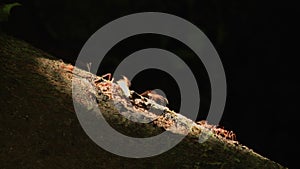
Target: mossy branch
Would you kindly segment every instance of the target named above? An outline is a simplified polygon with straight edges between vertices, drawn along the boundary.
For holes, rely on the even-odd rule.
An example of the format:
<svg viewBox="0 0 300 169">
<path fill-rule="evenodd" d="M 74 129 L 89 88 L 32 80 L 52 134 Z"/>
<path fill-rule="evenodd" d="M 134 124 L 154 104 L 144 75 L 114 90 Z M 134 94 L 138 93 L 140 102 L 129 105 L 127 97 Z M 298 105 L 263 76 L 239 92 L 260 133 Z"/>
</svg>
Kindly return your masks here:
<svg viewBox="0 0 300 169">
<path fill-rule="evenodd" d="M 113 96 L 102 90 L 101 85 L 97 84 L 99 92 L 93 95 L 98 99 L 99 106 L 106 119 L 116 130 L 129 136 L 146 137 L 161 133 L 166 130 L 175 134 L 189 133 L 182 142 L 172 149 L 160 155 L 151 158 L 137 159 L 126 158 L 114 155 L 100 148 L 89 139 L 80 126 L 73 108 L 71 77 L 79 77 L 73 79 L 81 85 L 82 77 L 74 76 L 73 72 L 68 70 L 71 66 L 24 42 L 0 33 L 0 53 L 1 99 L 0 104 L 1 110 L 0 129 L 1 133 L 0 140 L 1 149 L 0 154 L 0 168 L 70 168 L 74 169 L 81 168 L 205 168 L 209 169 L 214 168 L 265 168 L 285 168 L 280 165 L 254 152 L 250 149 L 235 142 L 215 136 L 209 129 L 186 118 L 164 107 L 160 107 L 150 100 L 137 96 L 129 102 L 124 102 L 120 99 L 124 98 L 122 92 L 117 93 L 119 84 L 105 81 L 104 83 L 112 83 Z M 120 102 L 124 111 L 128 113 L 136 112 L 143 115 L 143 118 L 151 118 L 157 116 L 152 123 L 136 123 L 123 117 L 112 105 L 112 101 Z M 148 104 L 153 107 L 157 106 L 165 111 L 162 115 L 157 115 L 144 106 Z M 199 144 L 199 137 L 201 133 L 210 136 L 206 142 Z M 89 105 L 86 101 L 74 100 L 89 109 Z M 96 77 L 83 70 L 77 70 L 83 75 Z M 176 122 L 175 128 L 169 128 Z M 92 80 L 87 79 L 90 84 Z"/>
</svg>

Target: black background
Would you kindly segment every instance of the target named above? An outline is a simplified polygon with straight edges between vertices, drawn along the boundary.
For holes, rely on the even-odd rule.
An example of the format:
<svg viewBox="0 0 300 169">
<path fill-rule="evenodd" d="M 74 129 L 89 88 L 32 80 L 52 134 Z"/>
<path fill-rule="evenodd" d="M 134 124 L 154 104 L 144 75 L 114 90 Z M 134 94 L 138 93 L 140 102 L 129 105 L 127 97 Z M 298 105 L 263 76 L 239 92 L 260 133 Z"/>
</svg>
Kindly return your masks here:
<svg viewBox="0 0 300 169">
<path fill-rule="evenodd" d="M 297 114 L 299 110 L 297 106 L 299 101 L 297 93 L 298 85 L 295 81 L 299 78 L 298 71 L 298 38 L 299 6 L 283 1 L 279 3 L 270 2 L 242 1 L 222 1 L 218 0 L 206 1 L 186 0 L 188 1 L 170 0 L 162 2 L 157 0 L 149 1 L 69 1 L 65 0 L 59 1 L 39 1 L 30 0 L 21 2 L 23 6 L 14 8 L 8 22 L 4 23 L 3 28 L 10 34 L 25 40 L 67 62 L 74 63 L 82 46 L 92 33 L 107 23 L 122 16 L 138 12 L 152 11 L 170 13 L 181 17 L 195 24 L 205 33 L 217 50 L 224 66 L 227 79 L 228 92 L 225 110 L 220 124 L 227 129 L 235 131 L 240 142 L 257 152 L 283 165 L 291 168 L 295 166 L 297 160 L 292 158 L 293 153 L 297 154 Z M 167 37 L 149 34 L 132 37 L 124 40 L 118 44 L 108 53 L 99 73 L 100 74 L 111 72 L 123 58 L 135 51 L 149 47 L 159 47 L 173 52 L 185 60 L 192 69 L 197 78 L 201 94 L 201 102 L 198 120 L 204 119 L 209 108 L 210 98 L 210 89 L 207 74 L 202 64 L 186 46 L 175 40 Z M 132 88 L 139 92 L 154 88 L 160 88 L 167 94 L 171 108 L 178 110 L 180 97 L 178 88 L 171 77 L 160 71 L 153 70 L 140 73 L 132 82 Z"/>
</svg>

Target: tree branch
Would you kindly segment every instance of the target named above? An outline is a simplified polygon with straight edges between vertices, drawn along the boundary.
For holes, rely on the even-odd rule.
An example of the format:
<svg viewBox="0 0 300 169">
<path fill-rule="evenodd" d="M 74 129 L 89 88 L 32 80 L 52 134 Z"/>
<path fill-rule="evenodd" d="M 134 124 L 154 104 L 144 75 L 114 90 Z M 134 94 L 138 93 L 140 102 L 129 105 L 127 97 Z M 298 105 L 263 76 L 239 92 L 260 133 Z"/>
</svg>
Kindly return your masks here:
<svg viewBox="0 0 300 169">
<path fill-rule="evenodd" d="M 285 168 L 280 165 L 254 152 L 248 148 L 218 135 L 208 124 L 198 124 L 187 118 L 159 104 L 154 100 L 142 96 L 131 90 L 128 96 L 120 84 L 102 79 L 88 72 L 75 68 L 24 42 L 0 33 L 0 52 L 1 98 L 0 105 L 1 109 L 0 130 L 1 134 L 0 139 L 0 168 L 97 168 L 217 168 Z M 78 121 L 73 107 L 72 92 L 72 78 L 78 89 L 91 98 L 96 100 L 101 111 L 107 122 L 119 132 L 134 137 L 150 137 L 166 131 L 176 135 L 181 135 L 189 133 L 177 146 L 162 154 L 150 158 L 136 159 L 121 157 L 108 152 L 95 145 L 82 129 Z M 88 100 L 82 100 L 80 96 L 74 95 L 74 103 L 80 105 L 89 110 L 93 110 Z M 209 139 L 203 143 L 199 143 L 199 137 L 206 137 Z M 149 123 L 137 123 L 132 121 L 149 120 Z"/>
</svg>

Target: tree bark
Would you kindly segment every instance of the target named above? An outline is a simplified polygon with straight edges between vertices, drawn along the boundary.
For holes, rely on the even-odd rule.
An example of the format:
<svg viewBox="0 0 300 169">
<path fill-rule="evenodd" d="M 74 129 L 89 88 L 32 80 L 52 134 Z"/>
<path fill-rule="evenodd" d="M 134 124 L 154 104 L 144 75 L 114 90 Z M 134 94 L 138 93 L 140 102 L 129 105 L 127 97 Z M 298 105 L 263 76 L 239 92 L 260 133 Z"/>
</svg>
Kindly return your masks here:
<svg viewBox="0 0 300 169">
<path fill-rule="evenodd" d="M 239 169 L 246 168 L 284 168 L 284 167 L 254 152 L 250 149 L 235 142 L 215 135 L 210 129 L 196 123 L 165 108 L 163 115 L 156 115 L 147 108 L 143 107 L 149 103 L 152 108 L 156 104 L 138 95 L 133 101 L 132 105 L 124 102 L 124 93 L 115 91 L 121 91 L 117 84 L 106 80 L 101 83 L 94 83 L 95 76 L 85 71 L 76 69 L 78 74 L 72 72 L 73 67 L 34 47 L 25 42 L 0 33 L 0 68 L 1 82 L 0 87 L 1 91 L 0 110 L 0 168 L 52 168 L 70 168 L 74 169 L 81 168 L 196 168 L 206 169 L 217 168 L 235 168 Z M 91 94 L 97 101 L 100 109 L 108 123 L 121 133 L 135 137 L 149 137 L 165 131 L 178 135 L 184 134 L 188 130 L 189 134 L 180 143 L 170 150 L 162 154 L 147 158 L 127 158 L 115 155 L 101 148 L 92 141 L 83 130 L 76 116 L 73 104 L 72 93 L 72 77 L 76 84 L 83 87 L 82 79 L 88 80 L 99 91 Z M 150 118 L 155 117 L 153 122 L 145 123 L 136 123 L 123 117 L 113 106 L 113 101 L 121 104 L 123 112 L 136 112 L 144 118 Z M 75 98 L 73 101 L 89 110 L 89 103 Z M 202 133 L 210 137 L 202 144 L 198 140 Z M 111 84 L 112 95 L 104 91 L 102 87 Z M 170 128 L 174 123 L 176 127 Z M 138 118 L 133 114 L 133 118 Z M 114 96 L 119 93 L 118 97 Z"/>
</svg>

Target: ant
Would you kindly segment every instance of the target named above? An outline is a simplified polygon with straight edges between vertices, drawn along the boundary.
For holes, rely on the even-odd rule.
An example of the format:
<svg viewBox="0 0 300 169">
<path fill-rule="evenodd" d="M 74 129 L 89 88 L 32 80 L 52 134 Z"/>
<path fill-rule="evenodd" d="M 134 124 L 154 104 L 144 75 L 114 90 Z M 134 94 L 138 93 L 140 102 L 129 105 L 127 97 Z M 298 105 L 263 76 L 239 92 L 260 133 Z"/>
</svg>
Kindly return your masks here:
<svg viewBox="0 0 300 169">
<path fill-rule="evenodd" d="M 96 83 L 103 82 L 103 81 L 108 82 L 112 82 L 113 81 L 111 73 L 108 73 L 99 77 L 97 76 L 95 80 L 92 82 Z"/>
<path fill-rule="evenodd" d="M 164 97 L 158 94 L 154 91 L 150 90 L 148 90 L 146 91 L 141 94 L 140 95 L 148 98 L 155 101 L 161 101 L 159 102 L 164 103 L 168 104 L 168 100 Z"/>
<path fill-rule="evenodd" d="M 138 94 L 138 95 L 149 98 L 150 99 L 156 101 L 161 101 L 159 102 L 164 103 L 168 104 L 168 100 L 164 97 L 158 94 L 155 91 L 149 90 L 146 91 L 141 94 Z M 131 83 L 129 79 L 124 76 L 123 75 L 123 79 L 119 80 L 117 83 L 120 85 L 122 85 L 122 89 L 126 94 L 129 98 L 130 93 L 129 88 L 131 85 Z M 125 87 L 121 84 L 125 84 L 126 87 Z"/>
</svg>

